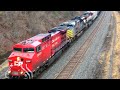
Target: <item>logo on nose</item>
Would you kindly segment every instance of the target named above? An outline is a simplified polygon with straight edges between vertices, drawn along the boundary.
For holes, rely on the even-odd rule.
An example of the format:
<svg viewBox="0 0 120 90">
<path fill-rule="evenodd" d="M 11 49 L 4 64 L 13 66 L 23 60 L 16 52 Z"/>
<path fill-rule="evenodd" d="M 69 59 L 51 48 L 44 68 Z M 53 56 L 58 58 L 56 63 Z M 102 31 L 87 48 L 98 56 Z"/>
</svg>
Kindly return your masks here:
<svg viewBox="0 0 120 90">
<path fill-rule="evenodd" d="M 20 57 L 17 57 L 17 60 L 18 62 L 22 60 L 21 59 Z"/>
<path fill-rule="evenodd" d="M 17 61 L 14 62 L 14 66 L 20 66 L 24 63 L 22 62 L 20 57 L 17 57 Z"/>
</svg>

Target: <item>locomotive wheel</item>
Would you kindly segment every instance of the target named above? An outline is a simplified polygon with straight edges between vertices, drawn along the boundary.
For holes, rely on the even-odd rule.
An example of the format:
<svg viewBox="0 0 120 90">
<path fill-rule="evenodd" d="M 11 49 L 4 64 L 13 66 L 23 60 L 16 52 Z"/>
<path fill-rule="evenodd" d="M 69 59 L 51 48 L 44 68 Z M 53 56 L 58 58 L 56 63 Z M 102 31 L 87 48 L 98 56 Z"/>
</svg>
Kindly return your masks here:
<svg viewBox="0 0 120 90">
<path fill-rule="evenodd" d="M 6 79 L 11 79 L 9 78 L 3 78 Z"/>
<path fill-rule="evenodd" d="M 26 73 L 25 76 L 26 76 L 25 79 L 29 79 L 29 77 Z"/>
<path fill-rule="evenodd" d="M 28 71 L 29 75 L 25 74 L 25 78 L 23 79 L 32 79 L 32 76 L 30 72 L 29 73 Z M 29 76 L 30 74 L 30 78 Z"/>
</svg>

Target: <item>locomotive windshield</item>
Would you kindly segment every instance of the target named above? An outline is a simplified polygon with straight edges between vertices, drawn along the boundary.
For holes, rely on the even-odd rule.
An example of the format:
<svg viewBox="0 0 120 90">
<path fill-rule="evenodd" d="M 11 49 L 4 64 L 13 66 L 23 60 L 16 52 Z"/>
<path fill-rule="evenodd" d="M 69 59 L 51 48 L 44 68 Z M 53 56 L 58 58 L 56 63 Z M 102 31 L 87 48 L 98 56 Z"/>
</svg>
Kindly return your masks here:
<svg viewBox="0 0 120 90">
<path fill-rule="evenodd" d="M 23 52 L 34 52 L 34 48 L 23 48 Z"/>
<path fill-rule="evenodd" d="M 89 13 L 84 13 L 83 16 L 87 17 L 88 15 L 89 17 Z"/>
<path fill-rule="evenodd" d="M 65 26 L 70 27 L 74 27 L 74 25 L 67 23 L 66 24 L 62 24 L 59 26 Z"/>
<path fill-rule="evenodd" d="M 67 24 L 67 27 L 73 27 L 75 26 L 71 24 Z"/>
<path fill-rule="evenodd" d="M 22 48 L 13 48 L 14 51 L 17 51 L 22 52 Z"/>
</svg>

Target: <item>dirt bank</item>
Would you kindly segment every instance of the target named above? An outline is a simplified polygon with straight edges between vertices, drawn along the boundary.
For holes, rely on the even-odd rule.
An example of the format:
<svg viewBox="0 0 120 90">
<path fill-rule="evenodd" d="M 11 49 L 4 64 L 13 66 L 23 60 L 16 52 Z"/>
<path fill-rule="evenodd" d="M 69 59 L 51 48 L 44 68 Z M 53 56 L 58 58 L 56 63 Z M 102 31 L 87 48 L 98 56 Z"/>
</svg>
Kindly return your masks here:
<svg viewBox="0 0 120 90">
<path fill-rule="evenodd" d="M 35 35 L 40 33 L 44 33 L 48 31 L 49 29 L 54 27 L 61 23 L 74 17 L 74 16 L 81 15 L 82 13 L 82 11 L 0 11 L 0 63 L 1 63 L 6 59 L 4 58 L 8 57 L 12 48 L 12 44 L 13 46 L 14 44 L 31 37 Z"/>
</svg>

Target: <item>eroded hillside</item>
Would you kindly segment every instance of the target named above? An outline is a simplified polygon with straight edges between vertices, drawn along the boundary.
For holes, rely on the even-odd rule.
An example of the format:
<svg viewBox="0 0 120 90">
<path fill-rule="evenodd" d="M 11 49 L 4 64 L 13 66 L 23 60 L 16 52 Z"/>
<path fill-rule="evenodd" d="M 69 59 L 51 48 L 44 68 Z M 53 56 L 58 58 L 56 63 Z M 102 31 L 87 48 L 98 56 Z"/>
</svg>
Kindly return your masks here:
<svg viewBox="0 0 120 90">
<path fill-rule="evenodd" d="M 75 16 L 82 14 L 82 11 L 1 11 L 0 14 L 0 62 L 4 61 L 7 56 L 8 56 L 10 51 L 11 51 L 12 47 L 12 45 L 26 39 L 31 37 L 35 35 L 40 33 L 44 33 L 48 31 L 49 29 L 54 27 L 61 23 L 74 17 Z"/>
</svg>

